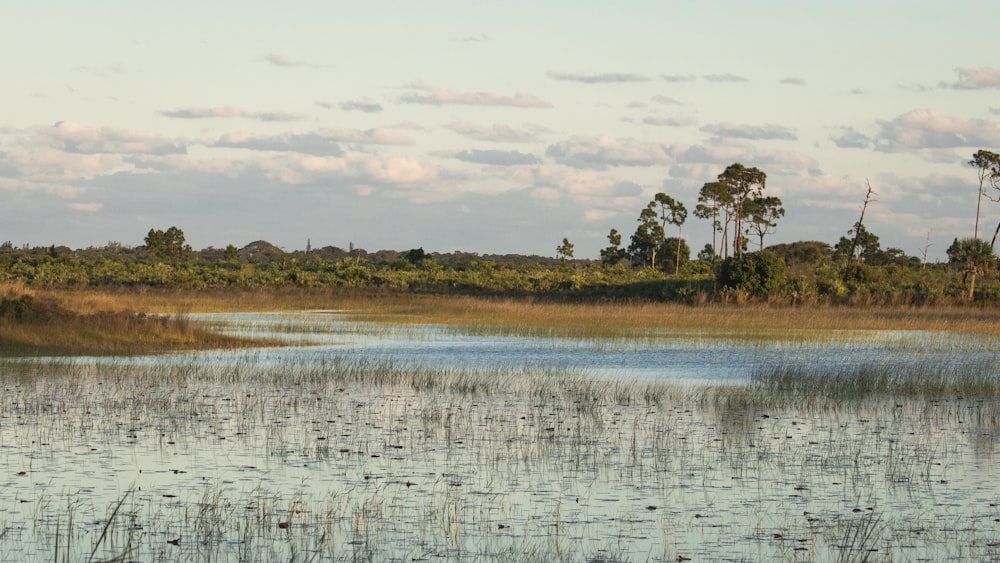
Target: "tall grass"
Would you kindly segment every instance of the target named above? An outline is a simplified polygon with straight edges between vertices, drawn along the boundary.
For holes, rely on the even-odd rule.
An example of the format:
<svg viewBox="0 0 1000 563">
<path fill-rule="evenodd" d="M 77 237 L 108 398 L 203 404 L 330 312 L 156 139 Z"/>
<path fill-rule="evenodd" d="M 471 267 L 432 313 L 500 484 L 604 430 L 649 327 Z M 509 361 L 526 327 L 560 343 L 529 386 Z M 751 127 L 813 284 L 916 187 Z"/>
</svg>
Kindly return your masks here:
<svg viewBox="0 0 1000 563">
<path fill-rule="evenodd" d="M 277 366 L 261 360 L 260 352 L 247 352 L 223 363 L 205 359 L 156 364 L 122 359 L 0 361 L 5 398 L 0 411 L 5 429 L 3 446 L 12 454 L 46 448 L 30 469 L 39 482 L 59 451 L 73 452 L 70 463 L 107 457 L 119 472 L 133 464 L 144 470 L 128 502 L 92 502 L 89 493 L 72 493 L 77 513 L 70 538 L 66 518 L 53 517 L 65 503 L 35 507 L 34 535 L 49 538 L 58 525 L 62 559 L 69 541 L 73 550 L 141 560 L 478 560 L 710 560 L 725 554 L 741 559 L 814 560 L 906 559 L 913 529 L 928 529 L 923 553 L 933 558 L 957 546 L 974 559 L 989 559 L 998 553 L 976 538 L 997 532 L 986 504 L 994 499 L 978 480 L 963 489 L 961 476 L 992 457 L 987 443 L 970 445 L 968 437 L 998 435 L 991 401 L 896 394 L 876 400 L 809 399 L 832 391 L 823 387 L 786 392 L 756 385 L 717 387 L 595 380 L 577 372 L 506 367 L 480 370 L 414 369 L 386 360 L 343 354 L 319 363 L 289 361 Z M 913 507 L 924 494 L 957 500 L 929 511 Z M 109 507 L 107 519 L 90 504 Z"/>
<path fill-rule="evenodd" d="M 45 293 L 59 300 L 63 307 L 80 312 L 129 310 L 150 313 L 220 312 L 337 309 L 371 317 L 381 322 L 450 324 L 480 327 L 505 327 L 510 331 L 544 329 L 568 335 L 598 336 L 637 330 L 687 330 L 728 332 L 745 336 L 784 337 L 805 331 L 898 330 L 948 331 L 975 334 L 995 334 L 1000 331 L 1000 317 L 992 309 L 968 307 L 854 307 L 822 306 L 796 307 L 761 304 L 739 305 L 709 304 L 698 306 L 662 303 L 622 302 L 560 303 L 528 298 L 481 297 L 362 291 L 331 288 L 291 288 L 267 290 L 229 290 L 123 289 L 107 290 L 55 290 Z"/>
<path fill-rule="evenodd" d="M 883 401 L 901 397 L 926 399 L 952 397 L 1000 399 L 1000 367 L 992 360 L 980 359 L 971 362 L 955 361 L 946 363 L 939 360 L 925 360 L 906 366 L 883 362 L 868 362 L 853 366 L 779 365 L 758 367 L 751 375 L 750 392 L 774 402 L 824 398 L 834 401 L 871 400 Z"/>
</svg>

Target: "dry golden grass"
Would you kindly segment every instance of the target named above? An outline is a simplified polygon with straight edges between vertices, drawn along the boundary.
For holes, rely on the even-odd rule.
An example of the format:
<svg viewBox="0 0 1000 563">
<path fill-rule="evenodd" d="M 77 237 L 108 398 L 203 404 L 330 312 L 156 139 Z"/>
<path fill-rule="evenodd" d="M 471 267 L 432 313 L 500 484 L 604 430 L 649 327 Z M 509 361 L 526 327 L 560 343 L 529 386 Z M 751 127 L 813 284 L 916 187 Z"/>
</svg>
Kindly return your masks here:
<svg viewBox="0 0 1000 563">
<path fill-rule="evenodd" d="M 218 290 L 202 291 L 131 289 L 58 291 L 49 293 L 67 309 L 87 313 L 99 311 L 136 311 L 149 313 L 178 314 L 193 312 L 218 312 L 338 309 L 365 315 L 373 315 L 382 322 L 405 323 L 433 323 L 515 329 L 533 327 L 597 336 L 636 329 L 729 332 L 749 336 L 803 331 L 892 330 L 928 330 L 983 334 L 1000 333 L 1000 310 L 975 307 L 859 307 L 710 304 L 695 306 L 664 303 L 559 303 L 532 299 L 346 291 L 339 289 L 307 289 L 285 288 L 272 290 Z"/>
<path fill-rule="evenodd" d="M 243 339 L 221 335 L 190 322 L 182 315 L 150 315 L 133 313 L 108 297 L 88 292 L 74 299 L 67 296 L 35 291 L 17 284 L 0 285 L 0 300 L 4 304 L 0 311 L 7 311 L 0 316 L 0 356 L 47 355 L 122 355 L 145 354 L 179 350 L 240 347 L 273 344 L 260 339 Z"/>
</svg>

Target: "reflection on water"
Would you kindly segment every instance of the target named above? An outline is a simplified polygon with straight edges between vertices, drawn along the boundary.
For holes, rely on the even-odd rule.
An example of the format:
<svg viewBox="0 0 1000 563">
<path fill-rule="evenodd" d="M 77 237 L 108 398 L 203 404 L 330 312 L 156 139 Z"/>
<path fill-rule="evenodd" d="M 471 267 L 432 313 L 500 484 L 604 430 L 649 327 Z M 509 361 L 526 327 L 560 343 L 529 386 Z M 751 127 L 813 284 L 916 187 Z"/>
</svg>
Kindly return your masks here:
<svg viewBox="0 0 1000 563">
<path fill-rule="evenodd" d="M 900 332 L 858 333 L 825 341 L 752 341 L 664 333 L 614 340 L 471 335 L 455 327 L 378 325 L 327 313 L 202 315 L 196 318 L 227 331 L 286 338 L 295 346 L 247 351 L 191 353 L 130 359 L 98 358 L 51 364 L 3 364 L 0 446 L 0 561 L 113 559 L 255 561 L 294 560 L 653 560 L 734 560 L 993 559 L 1000 556 L 1000 482 L 992 476 L 1000 409 L 987 400 L 955 397 L 819 411 L 802 404 L 764 413 L 735 404 L 674 399 L 655 404 L 576 390 L 572 379 L 547 385 L 503 388 L 492 394 L 426 391 L 400 384 L 367 385 L 337 378 L 346 357 L 404 370 L 425 368 L 446 373 L 477 370 L 496 376 L 525 377 L 563 370 L 602 380 L 669 380 L 693 389 L 698 382 L 740 384 L 760 365 L 769 363 L 843 366 L 875 360 L 900 366 L 973 357 L 996 364 L 995 345 L 950 335 Z"/>
<path fill-rule="evenodd" d="M 637 331 L 622 339 L 550 338 L 486 334 L 480 329 L 473 334 L 458 327 L 425 324 L 391 325 L 357 321 L 342 313 L 326 311 L 305 313 L 225 314 L 196 315 L 192 317 L 215 325 L 226 332 L 284 339 L 301 346 L 266 350 L 259 361 L 283 363 L 291 359 L 313 361 L 336 353 L 363 354 L 369 357 L 388 359 L 403 367 L 424 368 L 482 369 L 503 366 L 581 370 L 592 376 L 699 383 L 743 383 L 758 366 L 786 364 L 827 365 L 849 368 L 867 363 L 891 363 L 903 369 L 932 360 L 936 362 L 992 360 L 1000 354 L 1000 343 L 966 335 L 917 331 L 852 331 L 848 334 L 826 332 L 823 337 L 796 341 L 739 339 L 708 333 L 693 335 L 687 332 Z M 955 350 L 967 351 L 958 359 Z"/>
</svg>

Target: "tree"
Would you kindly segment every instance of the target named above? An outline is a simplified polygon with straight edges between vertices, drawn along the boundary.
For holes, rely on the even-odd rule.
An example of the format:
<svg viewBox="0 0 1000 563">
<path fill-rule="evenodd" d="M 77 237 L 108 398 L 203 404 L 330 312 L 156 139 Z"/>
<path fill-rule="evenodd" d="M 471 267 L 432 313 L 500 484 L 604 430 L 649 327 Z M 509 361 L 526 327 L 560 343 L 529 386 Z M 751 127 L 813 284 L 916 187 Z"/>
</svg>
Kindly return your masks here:
<svg viewBox="0 0 1000 563">
<path fill-rule="evenodd" d="M 191 247 L 185 244 L 184 232 L 173 225 L 165 231 L 155 229 L 151 229 L 145 238 L 145 245 L 147 250 L 156 258 L 167 261 L 179 261 L 185 259 L 191 252 Z"/>
<path fill-rule="evenodd" d="M 881 251 L 879 237 L 868 231 L 860 222 L 847 232 L 853 238 L 842 237 L 834 247 L 834 256 L 848 263 L 854 260 L 858 262 L 866 262 L 877 261 L 877 257 Z"/>
<path fill-rule="evenodd" d="M 734 225 L 733 242 L 733 256 L 742 256 L 745 247 L 744 238 L 744 223 L 748 217 L 748 202 L 757 197 L 761 196 L 766 184 L 766 174 L 756 167 L 748 168 L 739 163 L 734 163 L 726 168 L 718 177 L 718 181 L 725 185 L 732 202 L 727 205 L 730 211 L 728 216 Z"/>
<path fill-rule="evenodd" d="M 612 228 L 608 235 L 608 239 L 610 246 L 600 251 L 602 264 L 609 265 L 617 264 L 624 259 L 627 253 L 621 246 L 622 239 L 620 234 L 617 230 Z"/>
<path fill-rule="evenodd" d="M 678 236 L 676 240 L 675 259 L 675 275 L 679 274 L 680 260 L 681 254 L 680 250 L 681 238 L 681 227 L 685 221 L 687 216 L 687 210 L 684 204 L 661 192 L 654 195 L 654 202 L 660 205 L 661 229 L 661 236 L 664 237 L 661 246 L 666 242 L 665 235 L 666 224 L 671 224 L 678 227 Z"/>
<path fill-rule="evenodd" d="M 985 181 L 989 180 L 991 185 L 996 189 L 1000 189 L 1000 155 L 986 150 L 980 150 L 974 153 L 972 160 L 967 163 L 977 168 L 979 183 L 976 216 L 975 221 L 974 238 L 978 238 L 978 231 L 981 203 L 984 194 L 983 190 Z"/>
<path fill-rule="evenodd" d="M 785 212 L 780 198 L 773 196 L 760 196 L 754 198 L 747 203 L 747 234 L 753 233 L 759 237 L 759 249 L 763 251 L 763 240 L 765 235 L 773 233 L 777 225 L 777 220 L 784 216 Z"/>
<path fill-rule="evenodd" d="M 698 203 L 693 213 L 697 217 L 703 219 L 711 219 L 713 234 L 711 247 L 714 253 L 721 256 L 727 247 L 726 242 L 728 234 L 725 230 L 730 222 L 729 211 L 732 200 L 732 196 L 726 184 L 718 181 L 704 184 L 699 192 Z M 719 249 L 715 238 L 722 233 L 723 248 Z M 726 213 L 724 221 L 720 222 L 719 216 L 721 211 Z"/>
<path fill-rule="evenodd" d="M 640 224 L 632 236 L 629 251 L 634 263 L 643 264 L 649 262 L 650 266 L 655 268 L 657 251 L 664 239 L 662 225 L 657 221 L 656 202 L 652 201 L 642 210 L 637 220 Z"/>
<path fill-rule="evenodd" d="M 659 249 L 658 254 L 661 258 L 661 263 L 665 266 L 669 265 L 673 266 L 674 274 L 677 275 L 680 267 L 690 261 L 691 250 L 687 243 L 683 239 L 676 237 L 667 237 Z"/>
<path fill-rule="evenodd" d="M 569 242 L 567 238 L 563 238 L 561 243 L 556 249 L 557 255 L 560 259 L 560 261 L 565 262 L 566 259 L 572 259 L 574 251 L 574 246 Z"/>
<path fill-rule="evenodd" d="M 428 257 L 422 246 L 418 248 L 410 249 L 403 256 L 404 260 L 415 266 L 421 266 Z"/>
<path fill-rule="evenodd" d="M 969 286 L 968 299 L 973 300 L 977 276 L 986 274 L 997 261 L 992 247 L 985 242 L 977 238 L 968 239 L 955 239 L 951 246 L 947 249 L 947 254 L 952 265 L 960 269 L 964 281 L 968 281 Z"/>
<path fill-rule="evenodd" d="M 859 248 L 860 238 L 865 231 L 863 225 L 863 219 L 868 206 L 873 201 L 874 192 L 869 182 L 866 179 L 867 191 L 866 196 L 862 207 L 859 219 L 851 230 L 848 231 L 850 235 L 853 231 L 854 237 L 850 251 L 847 255 L 848 262 L 856 256 L 860 262 L 863 253 L 859 252 Z"/>
</svg>

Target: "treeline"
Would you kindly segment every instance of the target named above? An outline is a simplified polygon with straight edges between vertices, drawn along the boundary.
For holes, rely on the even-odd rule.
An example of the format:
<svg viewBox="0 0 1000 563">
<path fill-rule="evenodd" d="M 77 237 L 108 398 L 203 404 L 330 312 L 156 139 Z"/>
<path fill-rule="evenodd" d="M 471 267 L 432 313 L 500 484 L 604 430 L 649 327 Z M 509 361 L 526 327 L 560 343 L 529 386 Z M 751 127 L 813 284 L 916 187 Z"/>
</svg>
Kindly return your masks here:
<svg viewBox="0 0 1000 563">
<path fill-rule="evenodd" d="M 762 301 L 797 304 L 930 305 L 957 303 L 1000 304 L 1000 282 L 994 248 L 1000 229 L 999 224 L 989 243 L 979 237 L 979 207 L 972 239 L 956 239 L 947 250 L 948 262 L 931 264 L 911 256 L 896 248 L 882 249 L 877 235 L 868 230 L 863 218 L 874 193 L 870 185 L 858 220 L 835 245 L 810 240 L 764 247 L 765 236 L 774 232 L 785 211 L 779 198 L 765 194 L 766 173 L 735 162 L 702 188 L 693 215 L 711 222 L 714 238 L 693 259 L 681 232 L 688 215 L 685 204 L 661 192 L 640 211 L 635 232 L 626 248 L 618 230 L 611 230 L 599 261 L 573 259 L 573 245 L 566 237 L 556 248 L 557 259 L 538 256 L 427 253 L 421 248 L 370 253 L 360 249 L 328 247 L 288 252 L 262 240 L 239 248 L 192 250 L 179 227 L 149 230 L 142 247 L 130 248 L 113 242 L 103 247 L 74 250 L 65 247 L 15 248 L 10 242 L 0 245 L 0 282 L 20 281 L 31 286 L 54 288 L 108 286 L 164 287 L 193 289 L 214 288 L 341 287 L 421 292 L 529 295 L 575 299 L 648 299 L 692 303 Z M 993 199 L 984 192 L 989 187 L 1000 193 L 1000 154 L 980 149 L 968 163 L 976 169 L 979 182 L 978 200 Z M 667 237 L 667 225 L 677 227 L 677 237 Z"/>
<path fill-rule="evenodd" d="M 574 260 L 561 252 L 561 258 L 515 255 L 481 255 L 473 253 L 429 253 L 420 248 L 404 251 L 344 249 L 331 246 L 288 252 L 261 240 L 239 248 L 190 250 L 179 229 L 171 237 L 147 238 L 147 245 L 132 248 L 118 244 L 74 250 L 66 247 L 16 247 L 9 243 L 0 244 L 0 282 L 20 282 L 39 288 L 109 287 L 222 288 L 340 287 L 416 292 L 536 296 L 574 300 L 653 300 L 689 303 L 762 301 L 793 304 L 916 305 L 956 304 L 968 301 L 970 270 L 960 254 L 948 263 L 926 263 L 893 249 L 882 251 L 871 240 L 863 256 L 846 254 L 845 245 L 810 241 L 773 245 L 763 250 L 722 259 L 709 252 L 692 261 L 683 253 L 661 261 L 658 267 L 621 261 Z M 978 269 L 972 301 L 982 304 L 1000 304 L 1000 285 L 994 260 Z M 172 248 L 157 247 L 158 240 L 171 240 Z"/>
</svg>

